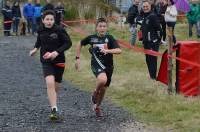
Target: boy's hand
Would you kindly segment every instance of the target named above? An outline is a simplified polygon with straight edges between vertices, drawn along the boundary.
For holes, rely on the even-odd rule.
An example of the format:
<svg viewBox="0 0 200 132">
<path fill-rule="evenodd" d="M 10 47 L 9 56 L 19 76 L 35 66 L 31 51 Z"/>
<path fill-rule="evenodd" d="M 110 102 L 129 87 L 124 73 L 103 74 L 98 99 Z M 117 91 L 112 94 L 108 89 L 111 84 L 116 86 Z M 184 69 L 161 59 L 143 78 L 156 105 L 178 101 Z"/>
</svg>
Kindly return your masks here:
<svg viewBox="0 0 200 132">
<path fill-rule="evenodd" d="M 35 48 L 29 52 L 29 56 L 31 56 L 35 55 L 36 51 L 37 53 L 37 48 Z"/>
<path fill-rule="evenodd" d="M 51 53 L 50 52 L 46 52 L 43 56 L 44 59 L 50 59 L 51 55 Z"/>
<path fill-rule="evenodd" d="M 60 54 L 56 51 L 55 51 L 51 53 L 51 60 L 53 60 Z"/>
<path fill-rule="evenodd" d="M 49 59 L 53 60 L 58 56 L 58 52 L 54 51 L 55 52 L 46 52 L 43 56 L 44 59 Z"/>
<path fill-rule="evenodd" d="M 103 52 L 105 56 L 106 55 L 108 50 L 103 48 L 101 48 L 100 51 L 102 54 Z"/>
</svg>

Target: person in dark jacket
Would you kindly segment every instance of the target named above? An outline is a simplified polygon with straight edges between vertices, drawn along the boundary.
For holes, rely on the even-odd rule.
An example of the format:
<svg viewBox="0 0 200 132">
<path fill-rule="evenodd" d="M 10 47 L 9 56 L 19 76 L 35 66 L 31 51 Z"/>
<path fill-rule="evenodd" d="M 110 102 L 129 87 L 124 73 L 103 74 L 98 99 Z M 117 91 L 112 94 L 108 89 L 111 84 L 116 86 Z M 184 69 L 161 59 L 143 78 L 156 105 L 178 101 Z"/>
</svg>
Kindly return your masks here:
<svg viewBox="0 0 200 132">
<path fill-rule="evenodd" d="M 12 10 L 10 6 L 10 2 L 8 1 L 6 1 L 5 5 L 2 10 L 4 27 L 4 34 L 5 36 L 9 36 L 12 34 L 10 34 L 12 22 Z"/>
<path fill-rule="evenodd" d="M 64 52 L 70 48 L 72 44 L 71 40 L 69 36 L 65 30 L 62 27 L 55 25 L 55 14 L 52 10 L 47 10 L 43 13 L 42 20 L 43 25 L 39 28 L 38 33 L 37 40 L 35 44 L 34 49 L 30 51 L 30 56 L 33 56 L 37 51 L 40 47 L 40 60 L 42 64 L 43 72 L 46 81 L 48 98 L 51 106 L 51 110 L 50 119 L 53 120 L 58 120 L 59 118 L 57 104 L 57 98 L 58 94 L 59 86 L 62 80 L 62 76 L 65 68 L 65 57 Z"/>
<path fill-rule="evenodd" d="M 28 0 L 28 3 L 25 4 L 23 8 L 23 14 L 26 19 L 27 23 L 28 34 L 29 33 L 30 33 L 31 28 L 32 30 L 32 34 L 34 34 L 33 19 L 34 21 L 34 5 L 32 4 L 32 0 Z"/>
<path fill-rule="evenodd" d="M 56 17 L 55 22 L 57 25 L 61 25 L 60 24 L 64 17 L 65 10 L 64 9 L 64 5 L 63 7 L 61 2 L 58 2 L 57 6 L 55 8 Z"/>
<path fill-rule="evenodd" d="M 46 0 L 46 4 L 42 9 L 42 13 L 47 10 L 53 10 L 53 12 L 55 8 L 53 4 L 51 4 L 51 0 Z"/>
<path fill-rule="evenodd" d="M 164 16 L 167 8 L 167 4 L 166 0 L 159 0 L 157 4 L 155 6 L 154 10 L 159 19 L 160 25 L 161 23 L 162 33 L 162 41 L 161 39 L 162 44 L 166 44 L 166 24 Z"/>
<path fill-rule="evenodd" d="M 15 33 L 17 37 L 18 33 L 18 29 L 20 21 L 21 16 L 21 12 L 19 4 L 18 0 L 17 2 L 16 0 L 13 4 L 12 10 L 13 20 L 13 33 Z"/>
<path fill-rule="evenodd" d="M 129 8 L 128 13 L 127 22 L 129 23 L 131 35 L 130 43 L 133 47 L 135 45 L 137 36 L 137 31 L 136 20 L 139 15 L 138 6 L 140 1 L 138 0 L 133 0 L 133 5 Z"/>
<path fill-rule="evenodd" d="M 144 49 L 152 50 L 154 51 L 158 51 L 159 49 L 159 45 L 162 37 L 160 24 L 157 16 L 151 9 L 151 5 L 148 1 L 144 1 L 143 3 L 144 19 L 141 26 L 142 30 L 143 42 Z M 148 69 L 150 76 L 151 79 L 156 79 L 157 73 L 157 57 L 155 56 L 150 55 L 146 54 L 146 61 Z"/>
</svg>

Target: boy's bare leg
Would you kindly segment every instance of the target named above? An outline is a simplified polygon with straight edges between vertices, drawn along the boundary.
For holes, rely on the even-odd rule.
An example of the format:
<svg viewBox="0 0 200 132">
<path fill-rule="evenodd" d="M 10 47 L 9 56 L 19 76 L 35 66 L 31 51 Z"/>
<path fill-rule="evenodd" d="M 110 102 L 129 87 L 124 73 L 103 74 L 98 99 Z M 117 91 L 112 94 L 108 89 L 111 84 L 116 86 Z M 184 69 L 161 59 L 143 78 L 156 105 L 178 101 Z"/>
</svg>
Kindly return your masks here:
<svg viewBox="0 0 200 132">
<path fill-rule="evenodd" d="M 97 104 L 95 105 L 100 106 L 101 103 L 103 99 L 105 92 L 106 88 L 105 90 L 105 85 L 107 81 L 107 78 L 106 73 L 103 73 L 99 74 L 97 78 L 96 89 L 96 97 L 97 101 L 96 99 Z"/>
<path fill-rule="evenodd" d="M 55 85 L 56 87 L 55 80 L 55 79 L 53 75 L 50 75 L 45 78 L 47 87 L 47 91 L 49 102 L 51 106 L 52 107 L 57 106 L 57 96 L 56 89 Z"/>
<path fill-rule="evenodd" d="M 107 88 L 108 87 L 103 86 L 105 87 L 102 87 L 99 93 L 99 100 L 97 102 L 97 106 L 100 106 L 105 94 L 105 92 Z"/>
<path fill-rule="evenodd" d="M 57 94 L 58 94 L 58 93 L 60 89 L 60 83 L 56 82 L 55 85 L 55 90 Z"/>
</svg>

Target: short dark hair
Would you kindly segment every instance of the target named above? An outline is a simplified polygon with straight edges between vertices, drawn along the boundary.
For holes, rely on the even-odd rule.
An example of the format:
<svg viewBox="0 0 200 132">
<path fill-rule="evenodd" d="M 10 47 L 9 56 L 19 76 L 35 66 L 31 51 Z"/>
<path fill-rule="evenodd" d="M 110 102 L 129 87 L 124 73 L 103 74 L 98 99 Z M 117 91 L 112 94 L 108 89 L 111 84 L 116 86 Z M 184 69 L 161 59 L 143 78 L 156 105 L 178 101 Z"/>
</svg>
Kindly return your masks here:
<svg viewBox="0 0 200 132">
<path fill-rule="evenodd" d="M 53 15 L 55 19 L 55 12 L 52 10 L 47 10 L 45 11 L 44 11 L 42 15 L 42 19 L 43 19 L 48 15 Z"/>
<path fill-rule="evenodd" d="M 107 20 L 105 18 L 101 17 L 102 18 L 98 18 L 96 22 L 96 27 L 99 23 L 103 22 L 107 23 Z"/>
</svg>

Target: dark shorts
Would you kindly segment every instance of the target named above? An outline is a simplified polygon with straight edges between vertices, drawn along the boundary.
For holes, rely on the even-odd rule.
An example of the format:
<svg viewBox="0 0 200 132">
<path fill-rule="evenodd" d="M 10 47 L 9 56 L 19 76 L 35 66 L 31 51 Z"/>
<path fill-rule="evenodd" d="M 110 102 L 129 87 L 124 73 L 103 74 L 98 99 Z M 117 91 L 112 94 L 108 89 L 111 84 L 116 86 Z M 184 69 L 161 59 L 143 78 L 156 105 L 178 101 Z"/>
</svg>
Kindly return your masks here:
<svg viewBox="0 0 200 132">
<path fill-rule="evenodd" d="M 113 66 L 109 67 L 102 68 L 100 65 L 93 61 L 91 63 L 91 69 L 93 73 L 96 77 L 101 73 L 106 73 L 107 77 L 107 81 L 105 85 L 105 86 L 109 87 L 109 85 L 110 85 L 113 72 L 114 67 Z"/>
<path fill-rule="evenodd" d="M 46 63 L 42 63 L 43 73 L 44 77 L 46 77 L 50 75 L 53 75 L 55 77 L 55 81 L 59 83 L 63 82 L 62 81 L 62 77 L 64 72 L 65 67 L 54 64 Z"/>
</svg>

